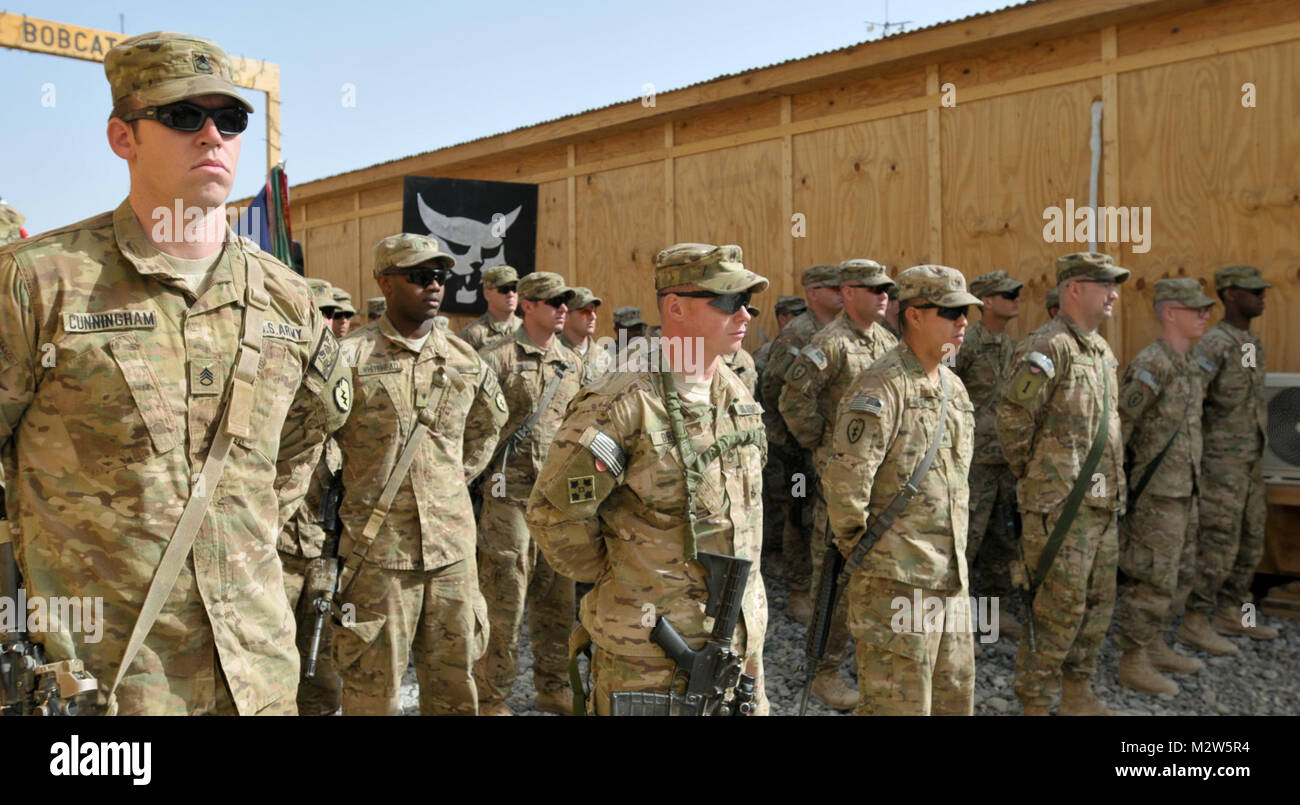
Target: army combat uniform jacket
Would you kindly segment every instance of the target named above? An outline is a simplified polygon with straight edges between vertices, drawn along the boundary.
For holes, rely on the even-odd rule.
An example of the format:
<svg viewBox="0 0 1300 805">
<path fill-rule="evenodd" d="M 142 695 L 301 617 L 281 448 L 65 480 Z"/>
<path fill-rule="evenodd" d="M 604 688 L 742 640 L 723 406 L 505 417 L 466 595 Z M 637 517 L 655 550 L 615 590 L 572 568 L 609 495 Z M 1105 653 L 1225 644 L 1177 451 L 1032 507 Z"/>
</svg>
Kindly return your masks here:
<svg viewBox="0 0 1300 805">
<path fill-rule="evenodd" d="M 1267 423 L 1267 407 L 1265 403 L 1265 355 L 1263 343 L 1256 333 L 1239 329 L 1221 319 L 1192 347 L 1191 356 L 1203 374 L 1205 389 L 1203 418 L 1204 428 L 1204 455 L 1209 461 L 1224 460 L 1253 465 L 1262 454 Z"/>
<path fill-rule="evenodd" d="M 211 711 L 222 694 L 216 668 L 223 670 L 239 714 L 251 714 L 291 695 L 299 680 L 294 617 L 287 601 L 276 547 L 282 527 L 301 502 L 327 434 L 340 426 L 352 402 L 349 382 L 335 342 L 304 280 L 247 241 L 229 235 L 208 287 L 197 300 L 151 244 L 126 201 L 114 211 L 0 250 L 0 442 L 19 559 L 30 596 L 89 596 L 103 600 L 103 634 L 98 643 L 65 629 L 41 635 L 51 661 L 80 657 L 105 693 L 114 678 L 139 611 L 226 409 L 247 305 L 264 304 L 261 350 L 249 420 L 253 437 L 235 440 L 179 579 L 118 690 L 119 713 L 178 714 Z M 262 267 L 264 296 L 248 286 L 249 266 L 255 261 Z"/>
<path fill-rule="evenodd" d="M 756 397 L 764 407 L 764 422 L 768 429 L 770 444 L 794 451 L 800 447 L 792 436 L 787 439 L 788 431 L 779 409 L 779 401 L 785 382 L 785 377 L 790 366 L 815 333 L 824 328 L 809 309 L 788 323 L 773 339 L 767 363 L 759 382 L 759 393 Z"/>
<path fill-rule="evenodd" d="M 517 331 L 520 327 L 522 320 L 513 314 L 504 322 L 497 321 L 490 312 L 486 312 L 464 327 L 457 336 L 476 350 L 480 350 L 491 346 L 507 338 Z"/>
<path fill-rule="evenodd" d="M 582 600 L 580 620 L 599 648 L 623 656 L 662 657 L 664 652 L 649 639 L 655 620 L 648 613 L 668 618 L 690 645 L 700 647 L 713 625 L 703 614 L 707 596 L 701 564 L 687 559 L 689 536 L 684 468 L 664 401 L 661 377 L 656 373 L 609 373 L 575 397 L 528 502 L 527 521 L 550 564 L 563 575 L 596 585 Z M 741 648 L 751 669 L 760 661 L 767 616 L 765 595 L 759 564 L 761 545 L 761 470 L 766 451 L 760 408 L 734 374 L 719 362 L 706 403 L 682 403 L 684 425 L 695 451 L 705 451 L 719 439 L 741 438 L 705 467 L 695 498 L 697 549 L 753 560 L 742 606 L 747 645 Z"/>
<path fill-rule="evenodd" d="M 757 394 L 758 373 L 754 358 L 744 348 L 740 348 L 736 352 L 728 354 L 722 356 L 722 362 L 736 374 L 744 384 L 752 397 Z"/>
<path fill-rule="evenodd" d="M 601 376 L 612 370 L 614 365 L 614 357 L 606 350 L 596 347 L 595 341 L 589 338 L 585 351 L 580 351 L 577 346 L 561 333 L 558 338 L 564 346 L 573 351 L 583 362 L 583 369 L 581 379 L 581 386 L 585 387 Z"/>
<path fill-rule="evenodd" d="M 994 334 L 978 321 L 968 327 L 954 367 L 975 407 L 975 434 L 973 464 L 1005 464 L 1006 460 L 998 442 L 996 424 L 996 407 L 1010 364 L 1015 344 L 1007 333 Z"/>
<path fill-rule="evenodd" d="M 1119 393 L 1121 421 L 1127 452 L 1130 484 L 1136 484 L 1146 473 L 1151 463 L 1168 444 L 1169 448 L 1142 494 L 1179 498 L 1193 496 L 1199 478 L 1202 452 L 1201 405 L 1203 394 L 1200 372 L 1190 353 L 1182 355 L 1161 337 L 1142 350 L 1126 368 Z"/>
</svg>

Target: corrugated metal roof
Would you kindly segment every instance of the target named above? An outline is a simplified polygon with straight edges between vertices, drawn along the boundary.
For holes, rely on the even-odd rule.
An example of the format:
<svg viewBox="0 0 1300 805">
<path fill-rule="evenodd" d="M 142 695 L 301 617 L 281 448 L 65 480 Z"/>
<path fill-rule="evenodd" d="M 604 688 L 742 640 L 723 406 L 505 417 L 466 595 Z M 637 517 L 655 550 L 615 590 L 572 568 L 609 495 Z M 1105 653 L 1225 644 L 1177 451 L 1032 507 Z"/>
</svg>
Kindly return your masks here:
<svg viewBox="0 0 1300 805">
<path fill-rule="evenodd" d="M 664 95 L 781 66 L 850 50 L 881 41 L 897 39 L 952 24 L 989 16 L 1012 9 L 1042 3 L 1048 0 L 1027 0 L 1021 2 L 951 20 L 939 22 L 926 26 L 848 45 L 841 47 L 742 71 L 724 74 L 656 94 Z M 353 169 L 310 181 L 320 181 L 355 172 L 478 142 L 500 136 L 573 118 L 633 102 L 639 102 L 641 98 L 631 98 L 533 123 L 420 152 Z"/>
</svg>

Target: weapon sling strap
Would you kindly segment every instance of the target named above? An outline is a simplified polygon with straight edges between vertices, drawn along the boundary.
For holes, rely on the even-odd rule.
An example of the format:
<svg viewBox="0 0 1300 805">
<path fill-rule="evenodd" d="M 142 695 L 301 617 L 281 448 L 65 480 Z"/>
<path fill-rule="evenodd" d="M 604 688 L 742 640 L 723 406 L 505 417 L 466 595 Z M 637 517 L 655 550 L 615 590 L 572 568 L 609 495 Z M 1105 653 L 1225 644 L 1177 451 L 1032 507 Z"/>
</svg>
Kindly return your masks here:
<svg viewBox="0 0 1300 805">
<path fill-rule="evenodd" d="M 556 373 L 546 385 L 536 407 L 529 416 L 507 439 L 503 440 L 500 455 L 499 471 L 504 473 L 505 465 L 514 449 L 527 438 L 532 429 L 540 418 L 553 398 L 565 374 L 569 368 L 567 364 L 562 364 L 557 367 Z"/>
<path fill-rule="evenodd" d="M 1130 494 L 1127 503 L 1128 510 L 1132 511 L 1143 492 L 1151 480 L 1186 423 L 1193 405 L 1199 404 L 1194 399 L 1190 399 L 1185 409 L 1183 418 L 1159 453 L 1148 465 L 1142 476 Z"/>
<path fill-rule="evenodd" d="M 1095 469 L 1102 455 L 1109 431 L 1110 407 L 1110 376 L 1103 366 L 1104 393 L 1102 414 L 1088 454 L 1044 549 L 1030 582 L 1032 591 L 1037 589 L 1044 581 L 1078 510 Z"/>
<path fill-rule="evenodd" d="M 107 715 L 116 715 L 118 710 L 116 691 L 165 604 L 185 563 L 221 477 L 234 439 L 247 439 L 253 436 L 250 423 L 257 375 L 261 357 L 263 322 L 271 300 L 265 290 L 263 269 L 259 259 L 246 254 L 246 303 L 240 346 L 230 384 L 230 395 L 223 416 L 222 426 L 217 431 L 192 490 L 153 578 L 130 636 L 122 660 L 108 694 Z"/>
</svg>

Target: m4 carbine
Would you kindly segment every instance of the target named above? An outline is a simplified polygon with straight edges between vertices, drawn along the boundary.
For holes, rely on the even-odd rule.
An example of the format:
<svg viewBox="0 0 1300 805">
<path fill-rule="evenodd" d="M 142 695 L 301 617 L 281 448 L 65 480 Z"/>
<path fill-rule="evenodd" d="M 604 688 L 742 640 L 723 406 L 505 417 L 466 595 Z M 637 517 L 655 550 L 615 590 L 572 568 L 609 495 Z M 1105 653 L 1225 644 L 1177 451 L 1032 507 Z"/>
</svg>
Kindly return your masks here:
<svg viewBox="0 0 1300 805">
<path fill-rule="evenodd" d="M 304 678 L 314 678 L 325 620 L 330 613 L 339 575 L 338 548 L 342 527 L 339 511 L 343 497 L 342 469 L 332 474 L 328 486 L 323 490 L 320 517 L 320 524 L 326 535 L 321 556 L 308 562 L 305 586 L 311 598 L 311 608 L 314 614 L 313 636 L 306 667 L 303 672 Z"/>
</svg>

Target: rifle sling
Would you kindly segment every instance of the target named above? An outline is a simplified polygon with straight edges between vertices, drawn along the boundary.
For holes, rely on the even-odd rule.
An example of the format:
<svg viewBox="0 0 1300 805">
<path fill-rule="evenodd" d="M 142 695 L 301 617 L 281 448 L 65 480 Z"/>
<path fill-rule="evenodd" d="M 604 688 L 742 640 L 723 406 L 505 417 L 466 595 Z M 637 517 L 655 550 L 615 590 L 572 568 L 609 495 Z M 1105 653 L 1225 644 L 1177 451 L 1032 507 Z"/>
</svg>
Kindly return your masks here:
<svg viewBox="0 0 1300 805">
<path fill-rule="evenodd" d="M 234 439 L 251 437 L 250 418 L 261 354 L 264 311 L 269 308 L 270 299 L 265 290 L 263 269 L 258 259 L 246 255 L 246 302 L 240 348 L 229 385 L 229 399 L 223 413 L 222 424 L 214 438 L 199 474 L 149 587 L 128 641 L 123 657 L 108 693 L 107 715 L 116 715 L 118 711 L 116 691 L 165 604 L 185 563 L 221 477 Z"/>
<path fill-rule="evenodd" d="M 555 395 L 562 380 L 569 367 L 564 363 L 557 367 L 555 374 L 543 389 L 542 395 L 533 411 L 525 421 L 501 443 L 499 471 L 504 473 L 506 464 L 510 456 L 514 451 L 528 436 Z"/>
<path fill-rule="evenodd" d="M 1192 405 L 1196 404 L 1194 400 L 1189 400 L 1185 409 L 1183 418 L 1159 453 L 1148 465 L 1142 476 L 1130 494 L 1127 503 L 1128 510 L 1132 511 L 1135 507 L 1138 500 L 1149 483 L 1187 421 Z"/>
<path fill-rule="evenodd" d="M 1032 591 L 1037 589 L 1044 581 L 1078 510 L 1095 469 L 1101 457 L 1108 436 L 1110 411 L 1110 376 L 1108 371 L 1103 371 L 1104 389 L 1102 414 L 1088 454 L 1044 549 L 1030 582 Z"/>
</svg>

